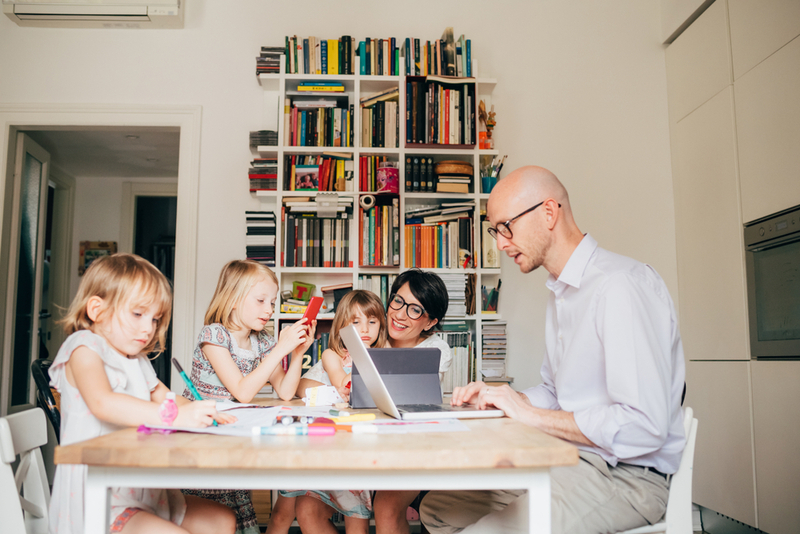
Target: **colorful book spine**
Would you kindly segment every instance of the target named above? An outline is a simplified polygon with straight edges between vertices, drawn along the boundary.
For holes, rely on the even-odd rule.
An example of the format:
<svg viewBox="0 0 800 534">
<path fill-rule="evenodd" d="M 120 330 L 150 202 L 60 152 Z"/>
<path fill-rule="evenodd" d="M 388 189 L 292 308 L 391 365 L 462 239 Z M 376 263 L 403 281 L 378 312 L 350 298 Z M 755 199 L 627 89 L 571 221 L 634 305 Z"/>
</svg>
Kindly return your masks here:
<svg viewBox="0 0 800 534">
<path fill-rule="evenodd" d="M 323 39 L 321 42 L 320 58 L 321 60 L 321 74 L 328 74 L 328 41 Z"/>
</svg>

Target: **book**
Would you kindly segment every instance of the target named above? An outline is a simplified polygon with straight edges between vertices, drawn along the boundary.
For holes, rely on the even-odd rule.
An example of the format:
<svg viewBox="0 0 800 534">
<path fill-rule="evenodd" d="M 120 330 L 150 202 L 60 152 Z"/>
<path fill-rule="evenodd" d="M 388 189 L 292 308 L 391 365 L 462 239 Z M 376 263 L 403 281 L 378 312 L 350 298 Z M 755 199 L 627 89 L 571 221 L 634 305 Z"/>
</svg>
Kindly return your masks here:
<svg viewBox="0 0 800 534">
<path fill-rule="evenodd" d="M 313 85 L 300 85 L 297 87 L 297 91 L 306 92 L 344 92 L 344 86 Z"/>
<path fill-rule="evenodd" d="M 457 193 L 469 193 L 469 183 L 444 183 L 440 180 L 439 180 L 436 187 L 436 192 Z"/>
<path fill-rule="evenodd" d="M 339 61 L 338 40 L 331 39 L 327 41 L 328 45 L 327 46 L 328 58 L 327 65 L 328 69 L 327 74 L 339 74 Z"/>
</svg>

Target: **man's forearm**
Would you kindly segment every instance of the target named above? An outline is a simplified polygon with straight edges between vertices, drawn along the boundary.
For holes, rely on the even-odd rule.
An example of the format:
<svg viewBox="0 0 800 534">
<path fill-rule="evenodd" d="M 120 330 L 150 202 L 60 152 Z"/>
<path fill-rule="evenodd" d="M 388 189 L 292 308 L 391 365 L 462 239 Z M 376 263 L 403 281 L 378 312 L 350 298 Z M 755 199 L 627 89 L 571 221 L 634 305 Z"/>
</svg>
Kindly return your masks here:
<svg viewBox="0 0 800 534">
<path fill-rule="evenodd" d="M 525 413 L 522 419 L 523 422 L 539 429 L 551 435 L 573 442 L 591 446 L 597 446 L 583 434 L 575 421 L 573 413 L 560 410 L 550 410 L 532 407 Z"/>
</svg>

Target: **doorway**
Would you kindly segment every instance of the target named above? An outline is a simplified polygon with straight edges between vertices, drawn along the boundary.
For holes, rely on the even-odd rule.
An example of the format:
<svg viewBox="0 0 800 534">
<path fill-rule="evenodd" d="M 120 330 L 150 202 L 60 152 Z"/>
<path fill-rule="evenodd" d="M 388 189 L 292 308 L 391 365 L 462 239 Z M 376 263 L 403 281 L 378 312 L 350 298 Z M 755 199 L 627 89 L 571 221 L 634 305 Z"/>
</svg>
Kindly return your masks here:
<svg viewBox="0 0 800 534">
<path fill-rule="evenodd" d="M 148 260 L 162 272 L 174 287 L 177 210 L 177 183 L 159 183 L 127 182 L 123 184 L 120 247 L 121 251 L 132 252 Z M 167 345 L 161 354 L 150 359 L 158 377 L 167 387 L 171 387 L 171 372 L 172 342 L 174 315 L 167 333 Z"/>
<path fill-rule="evenodd" d="M 0 169 L 4 170 L 0 187 L 0 217 L 2 224 L 0 245 L 0 318 L 3 353 L 0 357 L 0 415 L 8 414 L 12 404 L 11 345 L 16 332 L 13 319 L 17 312 L 8 302 L 16 303 L 16 286 L 9 279 L 9 272 L 17 268 L 17 263 L 10 263 L 12 210 L 10 204 L 14 197 L 14 163 L 18 146 L 17 135 L 20 131 L 83 130 L 136 127 L 156 127 L 172 128 L 179 132 L 180 160 L 177 173 L 178 190 L 175 227 L 174 272 L 174 317 L 180 317 L 173 327 L 172 350 L 185 366 L 191 354 L 195 329 L 194 289 L 196 272 L 196 236 L 198 212 L 200 125 L 201 112 L 199 106 L 179 106 L 154 108 L 132 105 L 36 105 L 0 104 Z M 70 283 L 62 284 L 67 290 L 67 305 L 75 288 L 77 265 L 73 265 L 76 254 L 56 258 L 55 248 L 61 242 L 69 252 L 78 243 L 64 234 L 74 226 L 78 230 L 78 223 L 57 224 L 54 219 L 51 236 L 52 247 L 48 294 L 53 294 L 53 279 L 64 275 Z M 59 193 L 59 185 L 54 181 L 53 202 L 54 210 L 62 202 L 74 206 L 77 201 Z M 33 385 L 29 382 L 13 395 L 16 401 L 25 397 L 32 406 Z M 61 342 L 55 340 L 57 329 L 52 329 L 48 351 L 52 358 Z M 29 359 L 38 355 L 39 337 L 29 343 Z M 25 334 L 38 335 L 38 328 L 25 328 Z M 39 286 L 39 303 L 45 291 Z M 41 198 L 49 196 L 48 188 Z M 81 235 L 78 231 L 75 236 L 78 240 Z M 44 267 L 40 273 L 44 279 Z M 62 264 L 56 269 L 55 262 Z M 30 311 L 36 306 L 29 304 Z"/>
</svg>

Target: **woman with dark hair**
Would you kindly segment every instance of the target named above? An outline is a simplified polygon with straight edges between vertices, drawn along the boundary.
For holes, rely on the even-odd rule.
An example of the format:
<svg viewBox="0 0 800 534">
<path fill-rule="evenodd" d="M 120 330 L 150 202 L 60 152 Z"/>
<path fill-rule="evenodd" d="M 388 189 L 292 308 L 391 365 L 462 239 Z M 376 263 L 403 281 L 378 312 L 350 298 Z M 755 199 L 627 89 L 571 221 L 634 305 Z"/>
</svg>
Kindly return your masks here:
<svg viewBox="0 0 800 534">
<path fill-rule="evenodd" d="M 447 310 L 449 301 L 446 287 L 441 278 L 435 273 L 412 269 L 399 274 L 392 285 L 387 311 L 389 342 L 393 348 L 439 348 L 441 352 L 439 374 L 441 379 L 450 366 L 452 358 L 451 349 L 443 339 L 434 332 L 441 329 L 441 322 Z M 418 495 L 420 491 L 378 491 L 373 500 L 373 507 L 377 530 L 382 533 L 409 532 L 409 527 L 406 517 L 408 507 Z"/>
</svg>

